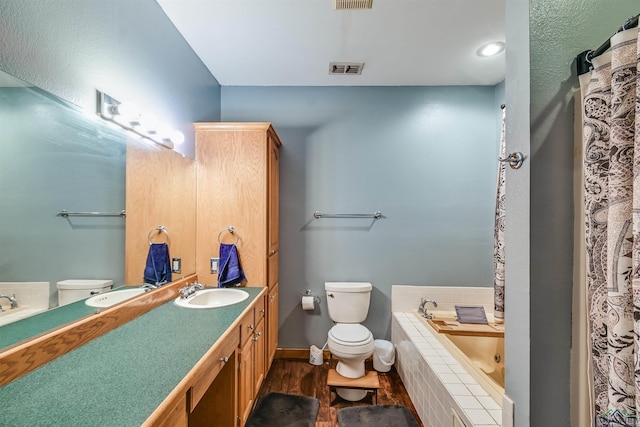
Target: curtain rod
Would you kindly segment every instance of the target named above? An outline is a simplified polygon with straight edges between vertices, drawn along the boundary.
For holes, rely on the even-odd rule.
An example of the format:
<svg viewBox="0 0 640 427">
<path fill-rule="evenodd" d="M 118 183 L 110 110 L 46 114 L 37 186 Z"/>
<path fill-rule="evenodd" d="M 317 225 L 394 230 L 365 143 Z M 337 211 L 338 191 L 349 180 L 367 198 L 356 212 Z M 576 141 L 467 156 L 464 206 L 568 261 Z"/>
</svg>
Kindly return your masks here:
<svg viewBox="0 0 640 427">
<path fill-rule="evenodd" d="M 578 76 L 589 72 L 592 68 L 591 60 L 607 51 L 611 47 L 609 38 L 595 50 L 588 50 L 581 53 L 576 57 L 577 72 Z M 638 26 L 638 18 L 640 15 L 629 18 L 621 27 L 620 26 L 614 35 L 618 33 Z"/>
</svg>

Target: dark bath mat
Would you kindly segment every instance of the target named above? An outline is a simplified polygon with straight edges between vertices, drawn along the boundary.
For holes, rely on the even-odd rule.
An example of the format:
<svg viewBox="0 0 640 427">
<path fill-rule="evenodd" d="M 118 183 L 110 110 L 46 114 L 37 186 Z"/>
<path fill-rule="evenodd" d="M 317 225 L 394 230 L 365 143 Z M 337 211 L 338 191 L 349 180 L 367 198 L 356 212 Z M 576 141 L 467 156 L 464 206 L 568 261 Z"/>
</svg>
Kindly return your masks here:
<svg viewBox="0 0 640 427">
<path fill-rule="evenodd" d="M 314 427 L 318 412 L 320 403 L 318 399 L 312 397 L 271 392 L 263 396 L 258 402 L 249 417 L 244 427 Z"/>
<path fill-rule="evenodd" d="M 361 406 L 345 408 L 339 410 L 337 416 L 340 427 L 358 427 L 373 426 L 416 427 L 420 426 L 411 412 L 406 406 L 400 405 L 371 405 L 369 406 Z"/>
</svg>

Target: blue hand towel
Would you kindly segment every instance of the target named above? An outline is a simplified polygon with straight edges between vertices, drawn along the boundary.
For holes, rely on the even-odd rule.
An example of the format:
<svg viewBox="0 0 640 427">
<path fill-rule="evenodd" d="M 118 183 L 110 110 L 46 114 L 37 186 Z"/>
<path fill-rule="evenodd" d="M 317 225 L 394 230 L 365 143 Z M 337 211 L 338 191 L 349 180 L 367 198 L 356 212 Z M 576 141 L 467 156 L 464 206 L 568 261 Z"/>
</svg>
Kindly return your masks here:
<svg viewBox="0 0 640 427">
<path fill-rule="evenodd" d="M 240 264 L 236 244 L 227 244 L 221 243 L 219 255 L 220 259 L 220 265 L 218 277 L 218 287 L 230 287 L 237 286 L 247 279 Z"/>
<path fill-rule="evenodd" d="M 167 243 L 154 243 L 150 245 L 144 273 L 144 282 L 149 284 L 158 285 L 170 282 L 172 281 L 171 273 L 171 263 L 169 255 L 169 249 Z"/>
</svg>

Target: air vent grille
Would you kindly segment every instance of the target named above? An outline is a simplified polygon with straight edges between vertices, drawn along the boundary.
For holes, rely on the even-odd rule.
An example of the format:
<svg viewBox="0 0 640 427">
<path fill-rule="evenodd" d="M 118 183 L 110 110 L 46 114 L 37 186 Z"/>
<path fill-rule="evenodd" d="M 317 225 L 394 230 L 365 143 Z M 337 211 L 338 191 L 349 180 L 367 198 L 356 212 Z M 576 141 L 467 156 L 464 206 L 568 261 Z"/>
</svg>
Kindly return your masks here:
<svg viewBox="0 0 640 427">
<path fill-rule="evenodd" d="M 334 9 L 338 10 L 349 9 L 371 9 L 373 0 L 333 0 L 334 5 Z"/>
<path fill-rule="evenodd" d="M 331 62 L 329 65 L 329 74 L 334 75 L 360 75 L 364 66 L 364 63 L 346 62 Z"/>
</svg>

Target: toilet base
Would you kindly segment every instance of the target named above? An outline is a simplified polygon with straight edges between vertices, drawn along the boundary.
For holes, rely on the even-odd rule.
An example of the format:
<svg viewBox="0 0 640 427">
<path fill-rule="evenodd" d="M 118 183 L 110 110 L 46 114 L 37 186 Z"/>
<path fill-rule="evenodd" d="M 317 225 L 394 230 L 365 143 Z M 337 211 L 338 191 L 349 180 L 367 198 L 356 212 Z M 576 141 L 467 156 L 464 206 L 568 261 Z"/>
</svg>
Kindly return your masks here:
<svg viewBox="0 0 640 427">
<path fill-rule="evenodd" d="M 338 396 L 345 400 L 349 401 L 353 401 L 353 402 L 362 400 L 367 395 L 367 391 L 358 389 L 348 388 L 336 388 L 336 392 Z"/>
<path fill-rule="evenodd" d="M 336 366 L 336 371 L 341 375 L 347 378 L 359 378 L 365 376 L 365 365 L 364 360 L 349 360 L 339 359 Z"/>
</svg>

